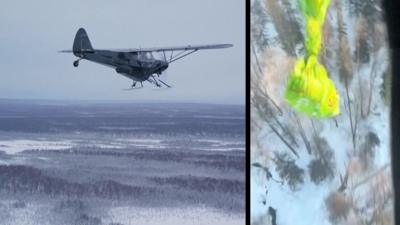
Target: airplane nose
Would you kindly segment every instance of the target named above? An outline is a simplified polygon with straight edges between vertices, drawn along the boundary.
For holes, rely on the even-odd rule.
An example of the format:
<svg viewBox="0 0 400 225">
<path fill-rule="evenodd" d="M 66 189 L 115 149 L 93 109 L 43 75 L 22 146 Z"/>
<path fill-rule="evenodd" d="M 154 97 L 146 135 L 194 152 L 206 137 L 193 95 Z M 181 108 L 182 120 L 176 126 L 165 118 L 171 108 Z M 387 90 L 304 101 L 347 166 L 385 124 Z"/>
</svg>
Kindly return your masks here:
<svg viewBox="0 0 400 225">
<path fill-rule="evenodd" d="M 162 70 L 163 69 L 167 69 L 169 64 L 168 62 L 162 62 L 161 65 Z"/>
</svg>

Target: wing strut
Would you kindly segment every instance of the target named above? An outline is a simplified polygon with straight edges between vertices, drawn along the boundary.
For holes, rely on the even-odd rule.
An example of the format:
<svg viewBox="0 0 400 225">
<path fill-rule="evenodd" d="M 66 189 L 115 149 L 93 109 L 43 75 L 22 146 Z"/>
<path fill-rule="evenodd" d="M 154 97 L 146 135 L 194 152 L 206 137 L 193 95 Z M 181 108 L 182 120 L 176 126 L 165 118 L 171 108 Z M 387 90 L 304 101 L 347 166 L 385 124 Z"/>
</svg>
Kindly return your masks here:
<svg viewBox="0 0 400 225">
<path fill-rule="evenodd" d="M 188 50 L 184 50 L 180 52 L 175 55 L 173 55 L 173 51 L 171 51 L 171 55 L 169 60 L 168 63 L 171 63 L 182 58 L 191 54 L 199 50 L 197 49 L 193 49 L 195 50 L 192 50 L 188 52 Z M 164 53 L 165 55 L 165 52 Z"/>
</svg>

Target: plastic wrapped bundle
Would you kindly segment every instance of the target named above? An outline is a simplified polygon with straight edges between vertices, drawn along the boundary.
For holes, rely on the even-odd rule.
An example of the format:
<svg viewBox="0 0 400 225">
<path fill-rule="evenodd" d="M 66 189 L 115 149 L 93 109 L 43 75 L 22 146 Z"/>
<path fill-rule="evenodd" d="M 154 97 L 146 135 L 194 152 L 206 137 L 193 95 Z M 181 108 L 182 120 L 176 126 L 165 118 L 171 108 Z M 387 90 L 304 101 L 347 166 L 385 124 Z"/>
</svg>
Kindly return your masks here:
<svg viewBox="0 0 400 225">
<path fill-rule="evenodd" d="M 317 118 L 334 116 L 339 114 L 339 97 L 332 81 L 328 77 L 325 68 L 320 64 L 318 62 L 315 56 L 310 56 L 306 62 L 304 59 L 299 59 L 296 63 L 295 69 L 292 73 L 288 82 L 288 86 L 286 92 L 286 99 L 288 102 L 295 110 Z"/>
<path fill-rule="evenodd" d="M 332 81 L 329 78 L 326 69 L 317 60 L 321 45 L 322 27 L 325 17 L 327 8 L 329 4 L 329 0 L 300 0 L 300 7 L 306 19 L 306 33 L 307 37 L 305 43 L 308 56 L 306 59 L 299 59 L 296 63 L 294 70 L 289 78 L 285 96 L 288 102 L 296 111 L 306 113 L 307 115 L 319 118 L 336 116 L 340 113 L 339 106 L 339 96 Z"/>
</svg>

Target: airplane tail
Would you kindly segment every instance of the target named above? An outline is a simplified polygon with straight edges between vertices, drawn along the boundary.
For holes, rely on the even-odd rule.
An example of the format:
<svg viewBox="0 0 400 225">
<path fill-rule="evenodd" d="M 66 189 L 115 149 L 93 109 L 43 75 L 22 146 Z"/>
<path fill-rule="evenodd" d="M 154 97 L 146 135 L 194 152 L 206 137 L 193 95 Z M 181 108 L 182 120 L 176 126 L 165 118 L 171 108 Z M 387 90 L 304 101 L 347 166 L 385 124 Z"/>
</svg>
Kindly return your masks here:
<svg viewBox="0 0 400 225">
<path fill-rule="evenodd" d="M 93 52 L 93 48 L 91 44 L 87 34 L 84 28 L 80 28 L 77 32 L 74 40 L 73 47 L 73 52 L 75 56 L 79 57 L 84 53 Z"/>
</svg>

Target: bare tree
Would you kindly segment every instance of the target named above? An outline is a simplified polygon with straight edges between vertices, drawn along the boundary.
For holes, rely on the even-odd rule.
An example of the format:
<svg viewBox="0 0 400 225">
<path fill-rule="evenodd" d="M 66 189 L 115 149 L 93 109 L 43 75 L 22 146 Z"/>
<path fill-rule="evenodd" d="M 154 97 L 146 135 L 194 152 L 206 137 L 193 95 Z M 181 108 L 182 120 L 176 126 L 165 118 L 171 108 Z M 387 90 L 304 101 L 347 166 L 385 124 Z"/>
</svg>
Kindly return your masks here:
<svg viewBox="0 0 400 225">
<path fill-rule="evenodd" d="M 265 0 L 265 5 L 267 9 L 268 13 L 271 17 L 271 19 L 276 30 L 283 49 L 290 55 L 295 56 L 296 54 L 296 44 L 302 43 L 304 39 L 302 34 L 300 30 L 300 25 L 298 21 L 292 16 L 293 14 L 289 14 L 285 11 L 285 7 L 281 7 L 283 3 L 286 3 L 286 7 L 289 3 L 285 0 L 269 0 Z"/>
<path fill-rule="evenodd" d="M 313 137 L 313 141 L 315 146 L 315 158 L 311 160 L 308 166 L 310 177 L 313 182 L 317 184 L 327 179 L 331 179 L 334 177 L 335 161 L 333 149 L 329 145 L 327 141 L 323 138 L 322 138 L 317 135 Z"/>
<path fill-rule="evenodd" d="M 352 112 L 352 106 L 349 92 L 350 86 L 353 76 L 353 66 L 351 54 L 349 46 L 349 43 L 346 31 L 346 26 L 344 20 L 342 9 L 342 5 L 340 0 L 333 0 L 336 8 L 338 25 L 339 35 L 339 43 L 338 54 L 340 59 L 339 72 L 340 78 L 344 83 L 346 95 L 346 100 L 345 104 L 347 105 L 349 119 L 352 137 L 353 149 L 356 149 L 356 145 L 357 121 L 354 116 Z"/>
<path fill-rule="evenodd" d="M 291 158 L 287 153 L 283 153 L 275 152 L 275 156 L 273 159 L 276 165 L 276 170 L 281 178 L 282 180 L 286 181 L 286 182 L 291 190 L 294 191 L 298 190 L 300 185 L 304 183 L 304 170 L 297 166 L 294 159 Z"/>
<path fill-rule="evenodd" d="M 349 167 L 347 164 L 344 177 L 343 179 L 341 172 L 339 175 L 340 177 L 340 181 L 341 183 L 338 189 L 338 192 L 343 192 L 347 189 L 348 185 L 349 171 Z"/>
<path fill-rule="evenodd" d="M 262 52 L 270 43 L 270 38 L 266 30 L 266 26 L 270 21 L 267 14 L 264 6 L 262 2 L 262 0 L 255 0 L 252 2 L 251 9 L 251 42 L 256 45 L 258 49 Z"/>
<path fill-rule="evenodd" d="M 304 129 L 303 128 L 302 123 L 299 119 L 297 115 L 295 114 L 294 116 L 296 120 L 296 123 L 298 127 L 299 131 L 299 133 L 306 147 L 308 154 L 310 154 L 311 156 L 312 152 L 311 145 L 308 139 Z"/>
<path fill-rule="evenodd" d="M 300 157 L 295 149 L 298 145 L 295 137 L 292 132 L 287 125 L 282 124 L 277 117 L 277 115 L 281 115 L 284 113 L 280 108 L 269 95 L 265 87 L 260 85 L 261 79 L 264 73 L 259 59 L 257 54 L 254 49 L 254 46 L 252 45 L 253 60 L 252 67 L 253 68 L 252 72 L 251 87 L 252 89 L 251 104 L 254 108 L 259 116 L 259 118 L 262 118 L 264 122 L 266 122 L 271 129 L 278 137 L 289 149 L 296 157 Z M 291 146 L 294 145 L 295 147 Z"/>
</svg>

